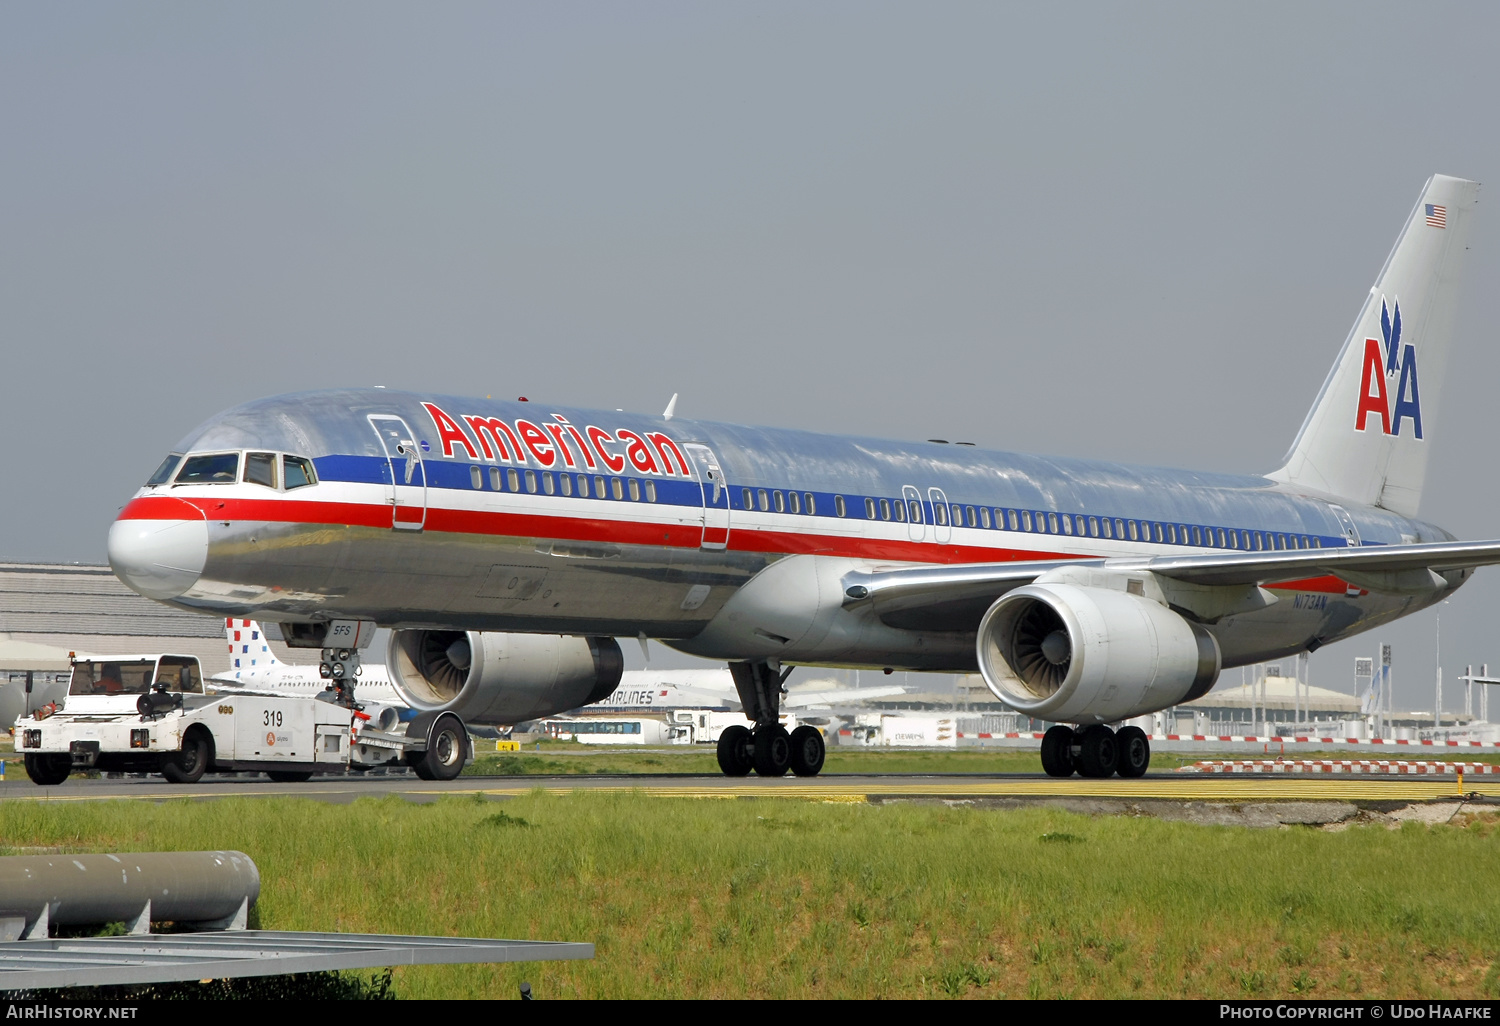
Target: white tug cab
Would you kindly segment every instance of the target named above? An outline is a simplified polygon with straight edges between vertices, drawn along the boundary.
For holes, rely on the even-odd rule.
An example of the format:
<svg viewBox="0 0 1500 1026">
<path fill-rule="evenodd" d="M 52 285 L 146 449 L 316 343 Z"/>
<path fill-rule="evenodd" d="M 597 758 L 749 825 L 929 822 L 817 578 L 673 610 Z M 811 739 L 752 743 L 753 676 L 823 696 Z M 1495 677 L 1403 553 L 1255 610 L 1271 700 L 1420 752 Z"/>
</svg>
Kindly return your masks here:
<svg viewBox="0 0 1500 1026">
<path fill-rule="evenodd" d="M 452 712 L 423 714 L 402 725 L 396 706 L 354 702 L 351 688 L 331 688 L 312 698 L 242 690 L 219 693 L 205 685 L 197 658 L 181 654 L 141 655 L 75 658 L 67 698 L 60 709 L 51 704 L 17 721 L 15 735 L 29 777 L 39 785 L 61 784 L 74 770 L 158 772 L 174 783 L 194 783 L 210 772 L 261 771 L 277 782 L 301 782 L 320 772 L 338 772 L 404 764 L 425 780 L 455 779 L 472 753 L 467 728 Z"/>
</svg>

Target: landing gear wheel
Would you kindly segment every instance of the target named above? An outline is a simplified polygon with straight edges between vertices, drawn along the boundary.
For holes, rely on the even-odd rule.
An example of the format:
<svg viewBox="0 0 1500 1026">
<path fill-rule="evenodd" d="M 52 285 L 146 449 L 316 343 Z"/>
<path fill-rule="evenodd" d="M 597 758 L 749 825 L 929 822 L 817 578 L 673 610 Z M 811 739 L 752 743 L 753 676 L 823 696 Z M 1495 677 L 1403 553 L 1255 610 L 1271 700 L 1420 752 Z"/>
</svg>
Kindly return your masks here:
<svg viewBox="0 0 1500 1026">
<path fill-rule="evenodd" d="M 1150 746 L 1148 737 L 1139 727 L 1127 726 L 1116 732 L 1117 758 L 1117 772 L 1121 778 L 1137 778 L 1143 776 L 1149 767 L 1150 757 Z"/>
<path fill-rule="evenodd" d="M 467 745 L 466 731 L 458 717 L 445 713 L 435 721 L 428 736 L 427 749 L 409 763 L 420 780 L 445 781 L 455 779 L 460 775 L 465 761 Z"/>
<path fill-rule="evenodd" d="M 161 765 L 161 774 L 170 782 L 182 784 L 196 783 L 201 779 L 212 760 L 213 748 L 211 738 L 199 727 L 184 737 L 181 750 L 164 758 Z"/>
<path fill-rule="evenodd" d="M 273 770 L 266 773 L 272 782 L 281 783 L 301 783 L 310 780 L 314 774 L 310 771 L 281 771 Z"/>
<path fill-rule="evenodd" d="M 66 754 L 47 754 L 29 753 L 24 756 L 25 769 L 29 778 L 38 785 L 49 786 L 63 783 L 71 773 L 71 757 Z"/>
<path fill-rule="evenodd" d="M 1080 751 L 1078 757 L 1078 770 L 1085 778 L 1105 778 L 1115 774 L 1118 756 L 1118 742 L 1115 734 L 1110 728 L 1100 725 L 1087 727 L 1082 733 L 1080 739 Z"/>
<path fill-rule="evenodd" d="M 720 769 L 726 776 L 739 777 L 748 775 L 754 765 L 752 748 L 753 740 L 751 732 L 746 726 L 732 725 L 722 731 L 717 744 L 717 758 Z"/>
<path fill-rule="evenodd" d="M 816 728 L 809 725 L 801 725 L 790 734 L 790 768 L 795 775 L 805 777 L 816 776 L 822 769 L 826 755 L 825 744 L 821 732 Z"/>
<path fill-rule="evenodd" d="M 753 752 L 754 769 L 757 775 L 765 777 L 777 777 L 785 775 L 790 767 L 791 759 L 791 742 L 786 729 L 777 723 L 758 727 L 754 733 Z"/>
<path fill-rule="evenodd" d="M 1070 727 L 1063 725 L 1054 725 L 1044 733 L 1041 745 L 1041 760 L 1044 771 L 1048 776 L 1059 778 L 1071 777 L 1075 771 L 1072 749 L 1076 734 Z"/>
</svg>

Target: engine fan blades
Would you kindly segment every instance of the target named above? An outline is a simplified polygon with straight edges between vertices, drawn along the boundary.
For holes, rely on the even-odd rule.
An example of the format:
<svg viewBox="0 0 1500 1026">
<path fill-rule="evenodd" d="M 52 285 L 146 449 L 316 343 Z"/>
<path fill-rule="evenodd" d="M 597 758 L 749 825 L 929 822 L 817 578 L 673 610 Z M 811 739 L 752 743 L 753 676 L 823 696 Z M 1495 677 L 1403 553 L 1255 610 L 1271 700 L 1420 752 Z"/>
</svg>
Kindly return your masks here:
<svg viewBox="0 0 1500 1026">
<path fill-rule="evenodd" d="M 423 634 L 419 658 L 419 671 L 435 689 L 452 697 L 457 697 L 468 677 L 468 667 L 458 668 L 449 656 L 449 650 L 460 640 L 466 640 L 464 635 L 452 632 L 428 631 Z"/>
<path fill-rule="evenodd" d="M 1061 617 L 1045 602 L 1033 602 L 1017 620 L 1012 634 L 1011 661 L 1015 672 L 1039 698 L 1055 693 L 1067 676 L 1071 665 L 1071 645 L 1066 626 Z"/>
</svg>

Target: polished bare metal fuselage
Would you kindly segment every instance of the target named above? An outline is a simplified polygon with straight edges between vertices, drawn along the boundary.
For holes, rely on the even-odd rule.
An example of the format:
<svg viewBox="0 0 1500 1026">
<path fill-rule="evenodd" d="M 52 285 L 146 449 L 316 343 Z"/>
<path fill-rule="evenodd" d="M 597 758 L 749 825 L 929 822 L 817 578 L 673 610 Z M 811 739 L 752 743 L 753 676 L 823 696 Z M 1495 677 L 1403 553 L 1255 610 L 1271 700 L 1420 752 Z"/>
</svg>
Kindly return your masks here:
<svg viewBox="0 0 1500 1026">
<path fill-rule="evenodd" d="M 1296 495 L 1264 478 L 1212 475 L 1001 453 L 948 445 L 896 443 L 555 407 L 363 390 L 264 399 L 227 412 L 190 435 L 176 451 L 265 450 L 312 456 L 321 480 L 313 487 L 285 492 L 242 482 L 144 489 L 123 515 L 167 517 L 177 501 L 202 511 L 209 539 L 201 573 L 177 595 L 155 596 L 185 609 L 270 620 L 372 619 L 385 626 L 648 637 L 709 657 L 954 671 L 973 670 L 976 618 L 965 612 L 918 630 L 896 628 L 838 604 L 837 580 L 847 570 L 910 564 L 1156 555 L 1209 548 L 1140 538 L 1156 525 L 1217 527 L 1254 546 L 1314 538 L 1321 546 L 1445 540 L 1440 529 L 1375 508 L 1343 509 L 1317 497 Z M 1206 625 L 1219 640 L 1226 666 L 1276 658 L 1369 629 L 1440 600 L 1448 591 L 1383 596 L 1324 579 L 1279 587 L 1274 605 Z M 624 455 L 625 444 L 593 449 L 557 432 L 550 447 L 520 446 L 505 460 L 460 418 L 465 414 L 543 425 L 602 425 L 611 440 L 663 432 L 680 447 L 703 446 L 717 456 L 729 502 L 716 510 L 700 463 L 677 464 L 660 450 L 655 474 L 626 464 L 622 474 L 583 462 Z M 400 417 L 417 443 L 424 521 L 419 528 L 391 525 L 392 492 L 417 474 L 383 449 L 370 417 Z M 738 627 L 735 597 L 785 563 L 775 587 L 789 614 L 823 625 L 803 639 L 774 628 Z M 651 481 L 659 502 L 635 499 L 560 494 L 560 476 Z M 452 413 L 467 444 L 454 443 L 424 403 Z M 704 525 L 723 515 L 729 520 L 726 547 L 711 546 Z M 1120 538 L 1088 532 L 1089 522 L 1132 525 Z M 1010 530 L 1005 515 L 1023 510 L 1041 530 Z M 538 475 L 534 492 L 505 480 L 510 470 Z M 900 501 L 914 512 L 902 522 L 883 514 Z M 1076 519 L 1082 534 L 1059 531 L 1058 516 Z M 988 527 L 963 519 L 985 509 Z M 776 647 L 758 648 L 757 629 Z"/>
</svg>

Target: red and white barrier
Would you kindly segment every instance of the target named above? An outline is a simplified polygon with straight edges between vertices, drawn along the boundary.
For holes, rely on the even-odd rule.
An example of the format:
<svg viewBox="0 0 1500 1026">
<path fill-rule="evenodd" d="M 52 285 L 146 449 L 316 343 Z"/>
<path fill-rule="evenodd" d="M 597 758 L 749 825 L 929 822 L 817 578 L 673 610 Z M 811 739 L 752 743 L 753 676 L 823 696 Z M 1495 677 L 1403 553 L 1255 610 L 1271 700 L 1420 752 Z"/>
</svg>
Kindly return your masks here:
<svg viewBox="0 0 1500 1026">
<path fill-rule="evenodd" d="M 1483 763 L 1327 760 L 1265 760 L 1245 761 L 1211 760 L 1180 768 L 1178 772 L 1186 773 L 1253 774 L 1353 774 L 1376 775 L 1455 775 L 1459 773 L 1482 775 L 1500 775 L 1500 766 Z"/>
<path fill-rule="evenodd" d="M 1500 748 L 1500 742 L 1462 741 L 1449 740 L 1443 741 L 1373 738 L 1369 739 L 1302 736 L 1251 736 L 1166 734 L 1150 736 L 1153 741 L 1210 742 L 1340 745 L 1382 745 L 1449 748 Z M 1042 740 L 1043 734 L 1039 732 L 969 733 L 960 731 L 955 735 L 959 738 L 994 739 L 1019 739 Z"/>
</svg>

